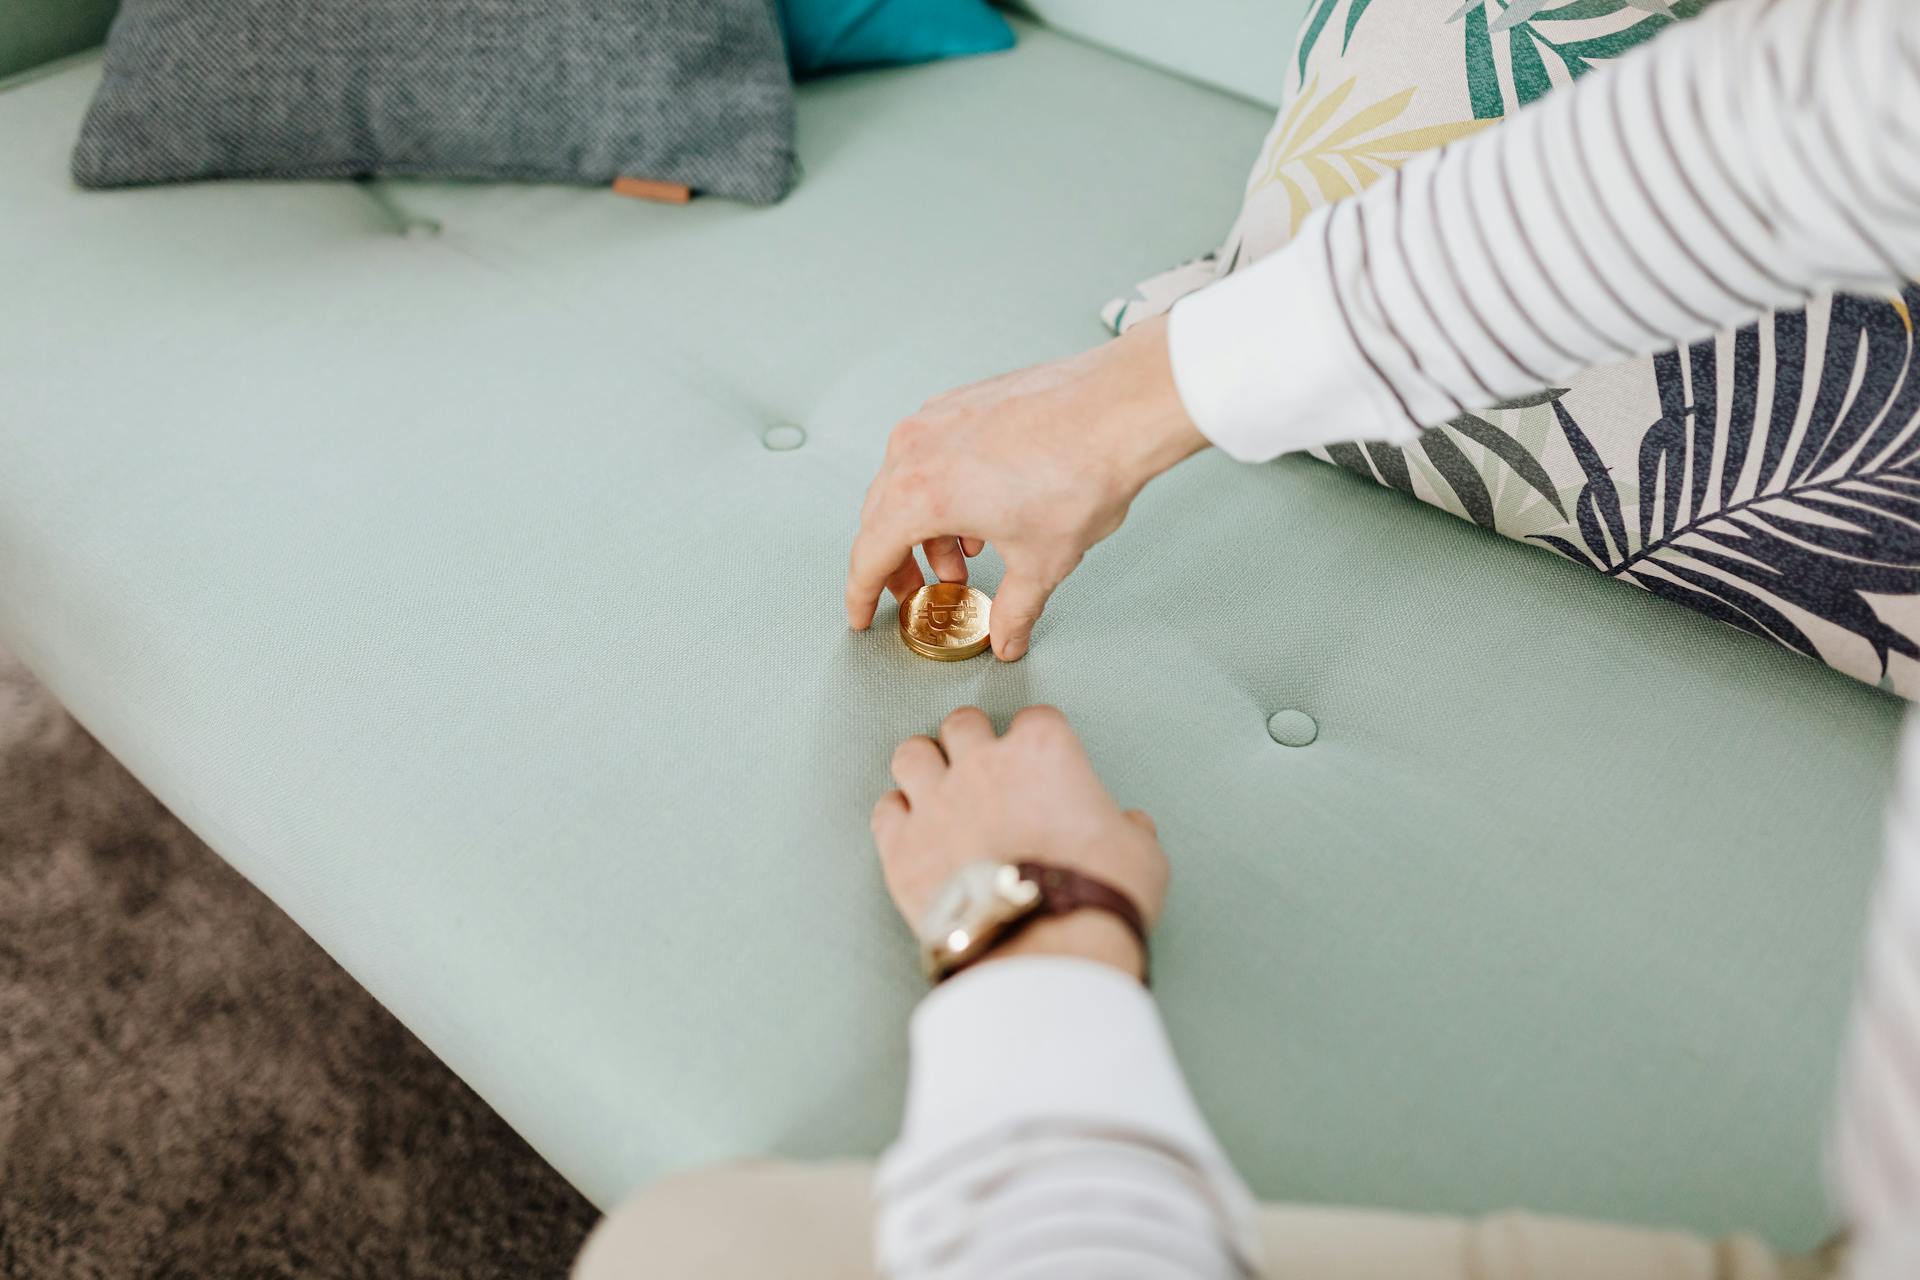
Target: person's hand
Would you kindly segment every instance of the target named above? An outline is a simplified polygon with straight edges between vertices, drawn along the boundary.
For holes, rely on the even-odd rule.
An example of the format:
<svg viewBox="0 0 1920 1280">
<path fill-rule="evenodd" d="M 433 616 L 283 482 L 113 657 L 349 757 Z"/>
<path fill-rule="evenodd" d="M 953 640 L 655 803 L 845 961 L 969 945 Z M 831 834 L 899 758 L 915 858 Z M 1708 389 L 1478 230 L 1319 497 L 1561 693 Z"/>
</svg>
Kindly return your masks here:
<svg viewBox="0 0 1920 1280">
<path fill-rule="evenodd" d="M 1133 899 L 1150 928 L 1161 914 L 1170 871 L 1152 820 L 1140 810 L 1121 811 L 1105 790 L 1063 715 L 1053 707 L 1033 706 L 1016 713 L 1004 736 L 998 736 L 984 711 L 962 706 L 942 722 L 937 740 L 924 736 L 909 737 L 896 751 L 890 768 L 900 789 L 883 795 L 872 814 L 872 826 L 889 893 L 909 927 L 917 926 L 937 892 L 963 866 L 979 859 L 1040 861 L 1070 868 L 1104 881 Z M 1107 963 L 1138 978 L 1145 960 L 1134 934 L 1108 912 L 1084 910 L 1035 922 L 987 956 L 1046 954 L 1078 956 Z"/>
<path fill-rule="evenodd" d="M 881 468 L 867 495 L 852 552 L 845 597 L 849 622 L 858 631 L 870 626 L 883 587 L 903 601 L 924 583 L 913 549 L 923 547 L 930 567 L 942 581 L 967 581 L 966 559 L 992 541 L 1006 566 L 990 615 L 994 654 L 1010 662 L 1026 653 L 1030 631 L 1051 594 L 1091 547 L 1119 527 L 1132 501 L 1150 479 L 1206 446 L 1180 401 L 1168 360 L 1164 317 L 1138 324 L 1127 334 L 1087 353 L 968 386 L 937 398 L 893 429 Z"/>
</svg>

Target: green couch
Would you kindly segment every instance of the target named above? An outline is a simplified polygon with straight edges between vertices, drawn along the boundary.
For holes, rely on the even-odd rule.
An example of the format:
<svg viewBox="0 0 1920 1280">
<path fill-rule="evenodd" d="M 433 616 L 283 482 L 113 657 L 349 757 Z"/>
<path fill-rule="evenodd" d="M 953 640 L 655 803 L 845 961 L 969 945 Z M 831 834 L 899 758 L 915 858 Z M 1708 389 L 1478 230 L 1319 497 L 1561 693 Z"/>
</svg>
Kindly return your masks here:
<svg viewBox="0 0 1920 1280">
<path fill-rule="evenodd" d="M 865 826 L 894 742 L 970 700 L 1001 716 L 1037 700 L 1065 708 L 1119 797 L 1155 813 L 1177 869 L 1155 973 L 1176 1045 L 1231 1155 L 1265 1196 L 1454 1210 L 1518 1205 L 1813 1241 L 1827 1228 L 1817 1154 L 1902 705 L 1806 660 L 1304 458 L 1251 468 L 1208 455 L 1159 482 L 1057 597 L 1021 664 L 923 662 L 887 627 L 848 633 L 839 588 L 860 498 L 892 422 L 952 383 L 1091 345 L 1102 300 L 1220 238 L 1271 108 L 1224 91 L 1280 83 L 1287 6 L 1059 0 L 1007 56 L 815 82 L 800 98 L 804 183 L 778 208 L 644 206 L 592 190 L 422 183 L 229 184 L 83 195 L 65 165 L 99 66 L 85 53 L 0 89 L 0 636 L 156 794 L 289 913 L 598 1203 L 670 1169 L 743 1155 L 873 1153 L 888 1140 L 901 1098 L 904 1017 L 921 992 L 910 944 L 883 898 Z M 100 5 L 0 0 L 0 66 L 97 38 Z M 1310 746 L 1282 745 L 1268 720 L 1297 710 L 1318 726 Z"/>
</svg>

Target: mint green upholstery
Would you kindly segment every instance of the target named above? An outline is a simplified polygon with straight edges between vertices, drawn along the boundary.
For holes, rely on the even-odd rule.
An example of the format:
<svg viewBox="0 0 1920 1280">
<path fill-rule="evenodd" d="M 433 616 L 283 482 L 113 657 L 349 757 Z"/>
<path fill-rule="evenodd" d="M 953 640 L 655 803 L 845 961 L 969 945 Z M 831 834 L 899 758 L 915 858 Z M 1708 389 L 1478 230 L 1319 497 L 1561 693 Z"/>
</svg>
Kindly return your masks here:
<svg viewBox="0 0 1920 1280">
<path fill-rule="evenodd" d="M 1310 6 L 1309 0 L 1182 0 L 1178 3 L 1104 0 L 1011 0 L 1013 6 L 1045 20 L 1049 25 L 1122 54 L 1270 106 L 1278 106 L 1300 22 Z"/>
<path fill-rule="evenodd" d="M 779 208 L 648 206 L 581 189 L 463 185 L 236 184 L 101 195 L 71 189 L 65 159 L 97 71 L 85 64 L 0 94 L 0 635 L 146 783 L 299 922 L 599 1203 L 665 1170 L 738 1155 L 874 1152 L 896 1122 L 915 965 L 879 886 L 865 823 L 894 743 L 962 702 L 1065 707 L 1118 795 L 1156 815 L 1178 869 L 1155 972 L 1178 1048 L 1231 1153 L 1265 1195 L 1447 1209 L 1516 1205 L 1814 1240 L 1826 1227 L 1816 1157 L 1901 706 L 1805 660 L 1305 459 L 1251 469 L 1206 456 L 1154 485 L 1054 602 L 1024 663 L 928 664 L 890 631 L 845 632 L 839 590 L 856 509 L 892 422 L 958 380 L 1093 344 L 1102 299 L 1220 235 L 1265 111 L 1030 26 L 1011 55 L 819 82 L 802 94 L 803 185 Z M 802 428 L 800 448 L 764 447 L 773 427 Z"/>
<path fill-rule="evenodd" d="M 117 7 L 117 0 L 0 0 L 0 78 L 4 78 L 100 43 Z"/>
</svg>

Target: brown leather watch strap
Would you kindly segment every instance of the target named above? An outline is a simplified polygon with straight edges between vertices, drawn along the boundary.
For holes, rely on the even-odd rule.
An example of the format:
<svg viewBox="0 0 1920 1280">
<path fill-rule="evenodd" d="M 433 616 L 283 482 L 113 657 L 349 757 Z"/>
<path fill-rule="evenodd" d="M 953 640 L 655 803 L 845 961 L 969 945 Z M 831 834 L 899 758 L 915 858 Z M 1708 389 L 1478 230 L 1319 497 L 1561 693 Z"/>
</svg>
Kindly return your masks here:
<svg viewBox="0 0 1920 1280">
<path fill-rule="evenodd" d="M 1016 866 L 1022 878 L 1037 885 L 1040 892 L 1039 903 L 1026 922 L 1040 918 L 1061 916 L 1085 909 L 1104 911 L 1117 917 L 1133 934 L 1141 947 L 1143 984 L 1148 978 L 1148 930 L 1141 910 L 1130 897 L 1107 883 L 1069 868 L 1039 862 L 1020 862 Z"/>
<path fill-rule="evenodd" d="M 1018 862 L 1010 868 L 1018 876 L 1021 889 L 1031 884 L 1034 896 L 1023 899 L 1021 912 L 998 927 L 979 931 L 961 955 L 929 953 L 929 974 L 939 983 L 981 962 L 1038 920 L 1063 916 L 1084 909 L 1104 911 L 1118 918 L 1137 940 L 1141 950 L 1141 979 L 1144 985 L 1148 979 L 1148 943 L 1146 921 L 1136 902 L 1108 883 L 1069 868 L 1038 862 Z M 997 870 L 1002 873 L 1010 869 L 1001 863 Z"/>
</svg>

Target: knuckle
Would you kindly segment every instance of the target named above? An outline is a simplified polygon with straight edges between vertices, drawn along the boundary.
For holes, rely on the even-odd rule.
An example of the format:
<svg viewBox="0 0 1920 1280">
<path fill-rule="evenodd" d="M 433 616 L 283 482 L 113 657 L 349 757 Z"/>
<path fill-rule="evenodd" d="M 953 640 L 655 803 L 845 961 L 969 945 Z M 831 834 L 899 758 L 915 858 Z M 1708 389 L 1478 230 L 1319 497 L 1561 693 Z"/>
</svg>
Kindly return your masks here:
<svg viewBox="0 0 1920 1280">
<path fill-rule="evenodd" d="M 890 444 L 904 451 L 911 451 L 918 447 L 928 438 L 932 430 L 931 425 L 925 416 L 916 415 L 903 420 L 896 425 L 890 435 Z"/>
<path fill-rule="evenodd" d="M 924 500 L 932 486 L 933 478 L 930 472 L 916 463 L 901 465 L 893 474 L 891 486 L 891 500 L 894 505 Z"/>
<path fill-rule="evenodd" d="M 988 721 L 986 713 L 978 707 L 968 705 L 955 708 L 942 721 L 942 730 L 969 725 L 975 725 Z"/>
<path fill-rule="evenodd" d="M 911 768 L 918 761 L 936 761 L 944 759 L 943 753 L 933 738 L 923 733 L 908 738 L 897 747 L 892 758 L 892 767 L 897 774 L 902 767 Z"/>
<path fill-rule="evenodd" d="M 1046 704 L 1036 704 L 1022 709 L 1015 714 L 1009 732 L 1018 730 L 1028 735 L 1046 735 L 1053 736 L 1068 731 L 1068 724 L 1065 715 L 1056 707 Z"/>
</svg>

